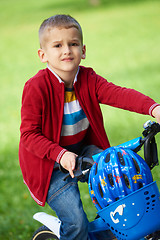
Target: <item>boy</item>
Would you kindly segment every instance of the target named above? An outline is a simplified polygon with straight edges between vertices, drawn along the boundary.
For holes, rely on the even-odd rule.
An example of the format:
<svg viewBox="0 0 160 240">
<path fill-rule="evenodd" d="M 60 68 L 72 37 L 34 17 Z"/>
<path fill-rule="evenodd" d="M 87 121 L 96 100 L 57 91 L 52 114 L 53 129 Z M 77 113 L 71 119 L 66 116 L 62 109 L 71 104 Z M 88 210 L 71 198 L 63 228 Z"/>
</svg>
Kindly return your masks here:
<svg viewBox="0 0 160 240">
<path fill-rule="evenodd" d="M 25 184 L 27 185 L 33 198 L 39 205 L 44 206 L 46 201 L 55 212 L 61 221 L 60 240 L 84 240 L 88 239 L 88 221 L 81 202 L 78 188 L 77 181 L 74 177 L 75 159 L 77 155 L 83 155 L 90 156 L 110 146 L 103 124 L 102 114 L 99 105 L 101 103 L 143 114 L 151 114 L 160 124 L 160 106 L 152 99 L 134 90 L 120 87 L 108 82 L 103 78 L 95 73 L 91 68 L 87 68 L 80 66 L 81 59 L 85 59 L 86 48 L 83 44 L 82 30 L 78 22 L 73 18 L 67 15 L 56 15 L 44 21 L 40 27 L 39 32 L 40 48 L 38 52 L 41 62 L 47 63 L 47 68 L 40 71 L 25 84 L 22 100 L 21 119 L 21 135 L 19 151 L 19 158 Z M 62 180 L 63 176 L 58 167 L 59 163 L 64 168 L 68 170 L 72 178 L 68 178 L 65 182 Z"/>
</svg>

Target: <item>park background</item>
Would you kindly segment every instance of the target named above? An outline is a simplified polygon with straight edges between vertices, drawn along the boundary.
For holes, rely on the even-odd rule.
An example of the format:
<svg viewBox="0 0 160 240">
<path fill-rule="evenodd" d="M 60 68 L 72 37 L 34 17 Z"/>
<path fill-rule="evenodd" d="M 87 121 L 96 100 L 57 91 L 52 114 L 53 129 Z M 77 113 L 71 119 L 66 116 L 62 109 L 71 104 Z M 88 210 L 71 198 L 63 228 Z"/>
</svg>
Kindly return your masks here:
<svg viewBox="0 0 160 240">
<path fill-rule="evenodd" d="M 33 233 L 40 225 L 32 219 L 33 214 L 38 211 L 45 211 L 52 214 L 52 211 L 47 206 L 43 208 L 37 205 L 32 199 L 23 181 L 19 165 L 18 156 L 21 97 L 24 84 L 31 77 L 40 69 L 46 67 L 38 60 L 37 49 L 39 48 L 38 37 L 38 28 L 43 20 L 55 14 L 69 14 L 76 18 L 81 24 L 84 34 L 84 42 L 87 48 L 87 59 L 82 61 L 83 65 L 93 67 L 96 72 L 116 84 L 138 90 L 152 97 L 155 101 L 160 102 L 159 92 L 160 88 L 160 1 L 126 0 L 58 0 L 0 0 L 0 73 L 1 77 L 0 82 L 0 239 L 8 240 L 30 239 Z M 154 118 L 148 116 L 144 116 L 118 109 L 115 109 L 104 105 L 102 109 L 104 117 L 104 122 L 111 144 L 115 145 L 141 135 L 143 124 L 146 120 Z M 84 206 L 90 221 L 94 218 L 96 210 L 91 202 L 88 192 L 87 184 L 80 184 Z M 156 179 L 160 188 L 160 166 L 153 170 L 154 179 Z M 160 150 L 160 136 L 157 136 L 158 146 Z M 143 157 L 143 150 L 141 154 Z"/>
</svg>

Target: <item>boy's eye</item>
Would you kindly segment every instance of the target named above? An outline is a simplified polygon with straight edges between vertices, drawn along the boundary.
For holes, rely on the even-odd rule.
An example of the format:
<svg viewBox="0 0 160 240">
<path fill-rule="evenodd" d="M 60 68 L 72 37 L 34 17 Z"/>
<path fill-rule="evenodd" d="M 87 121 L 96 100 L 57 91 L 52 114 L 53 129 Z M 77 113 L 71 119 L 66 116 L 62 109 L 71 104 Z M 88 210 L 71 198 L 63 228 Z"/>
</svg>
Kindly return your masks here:
<svg viewBox="0 0 160 240">
<path fill-rule="evenodd" d="M 55 48 L 57 48 L 61 47 L 61 44 L 58 44 L 54 45 Z"/>
<path fill-rule="evenodd" d="M 75 43 L 72 43 L 72 46 L 77 46 L 79 44 Z"/>
<path fill-rule="evenodd" d="M 69 45 L 71 46 L 79 46 L 79 44 L 75 42 L 74 42 Z"/>
</svg>

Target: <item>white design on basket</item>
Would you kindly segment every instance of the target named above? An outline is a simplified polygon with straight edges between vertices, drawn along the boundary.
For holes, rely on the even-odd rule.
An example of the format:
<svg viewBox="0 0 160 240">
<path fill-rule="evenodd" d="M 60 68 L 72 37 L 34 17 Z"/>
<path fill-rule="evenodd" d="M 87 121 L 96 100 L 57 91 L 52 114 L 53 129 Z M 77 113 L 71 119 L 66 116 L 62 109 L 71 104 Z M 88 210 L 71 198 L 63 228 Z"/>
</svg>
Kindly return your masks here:
<svg viewBox="0 0 160 240">
<path fill-rule="evenodd" d="M 121 205 L 120 205 L 116 208 L 114 212 L 111 211 L 110 214 L 110 216 L 112 220 L 115 224 L 119 223 L 119 219 L 117 217 L 115 220 L 115 217 L 116 213 L 117 213 L 122 216 L 123 214 L 123 210 L 126 206 L 127 205 L 123 204 Z"/>
</svg>

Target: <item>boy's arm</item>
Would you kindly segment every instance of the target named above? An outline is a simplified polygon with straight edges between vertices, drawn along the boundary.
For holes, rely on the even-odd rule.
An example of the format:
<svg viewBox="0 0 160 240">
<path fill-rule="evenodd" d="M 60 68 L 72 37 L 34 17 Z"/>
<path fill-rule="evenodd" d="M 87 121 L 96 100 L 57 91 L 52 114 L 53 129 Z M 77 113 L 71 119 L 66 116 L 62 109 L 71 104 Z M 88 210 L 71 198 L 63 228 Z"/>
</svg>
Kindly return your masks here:
<svg viewBox="0 0 160 240">
<path fill-rule="evenodd" d="M 60 160 L 63 155 L 67 150 L 63 148 L 56 143 L 50 140 L 42 134 L 42 118 L 43 120 L 42 111 L 42 97 L 33 86 L 29 86 L 27 83 L 24 88 L 22 100 L 21 117 L 21 124 L 20 131 L 21 129 L 20 145 L 24 148 L 29 152 L 42 159 L 46 159 L 56 161 L 59 163 Z"/>
<path fill-rule="evenodd" d="M 153 110 L 157 107 L 159 106 L 159 104 L 149 97 L 133 89 L 118 86 L 110 82 L 107 82 L 107 80 L 97 75 L 96 91 L 97 93 L 98 99 L 100 103 L 109 105 L 115 107 L 130 111 L 153 116 Z M 156 111 L 156 119 L 157 117 L 159 107 Z"/>
</svg>

